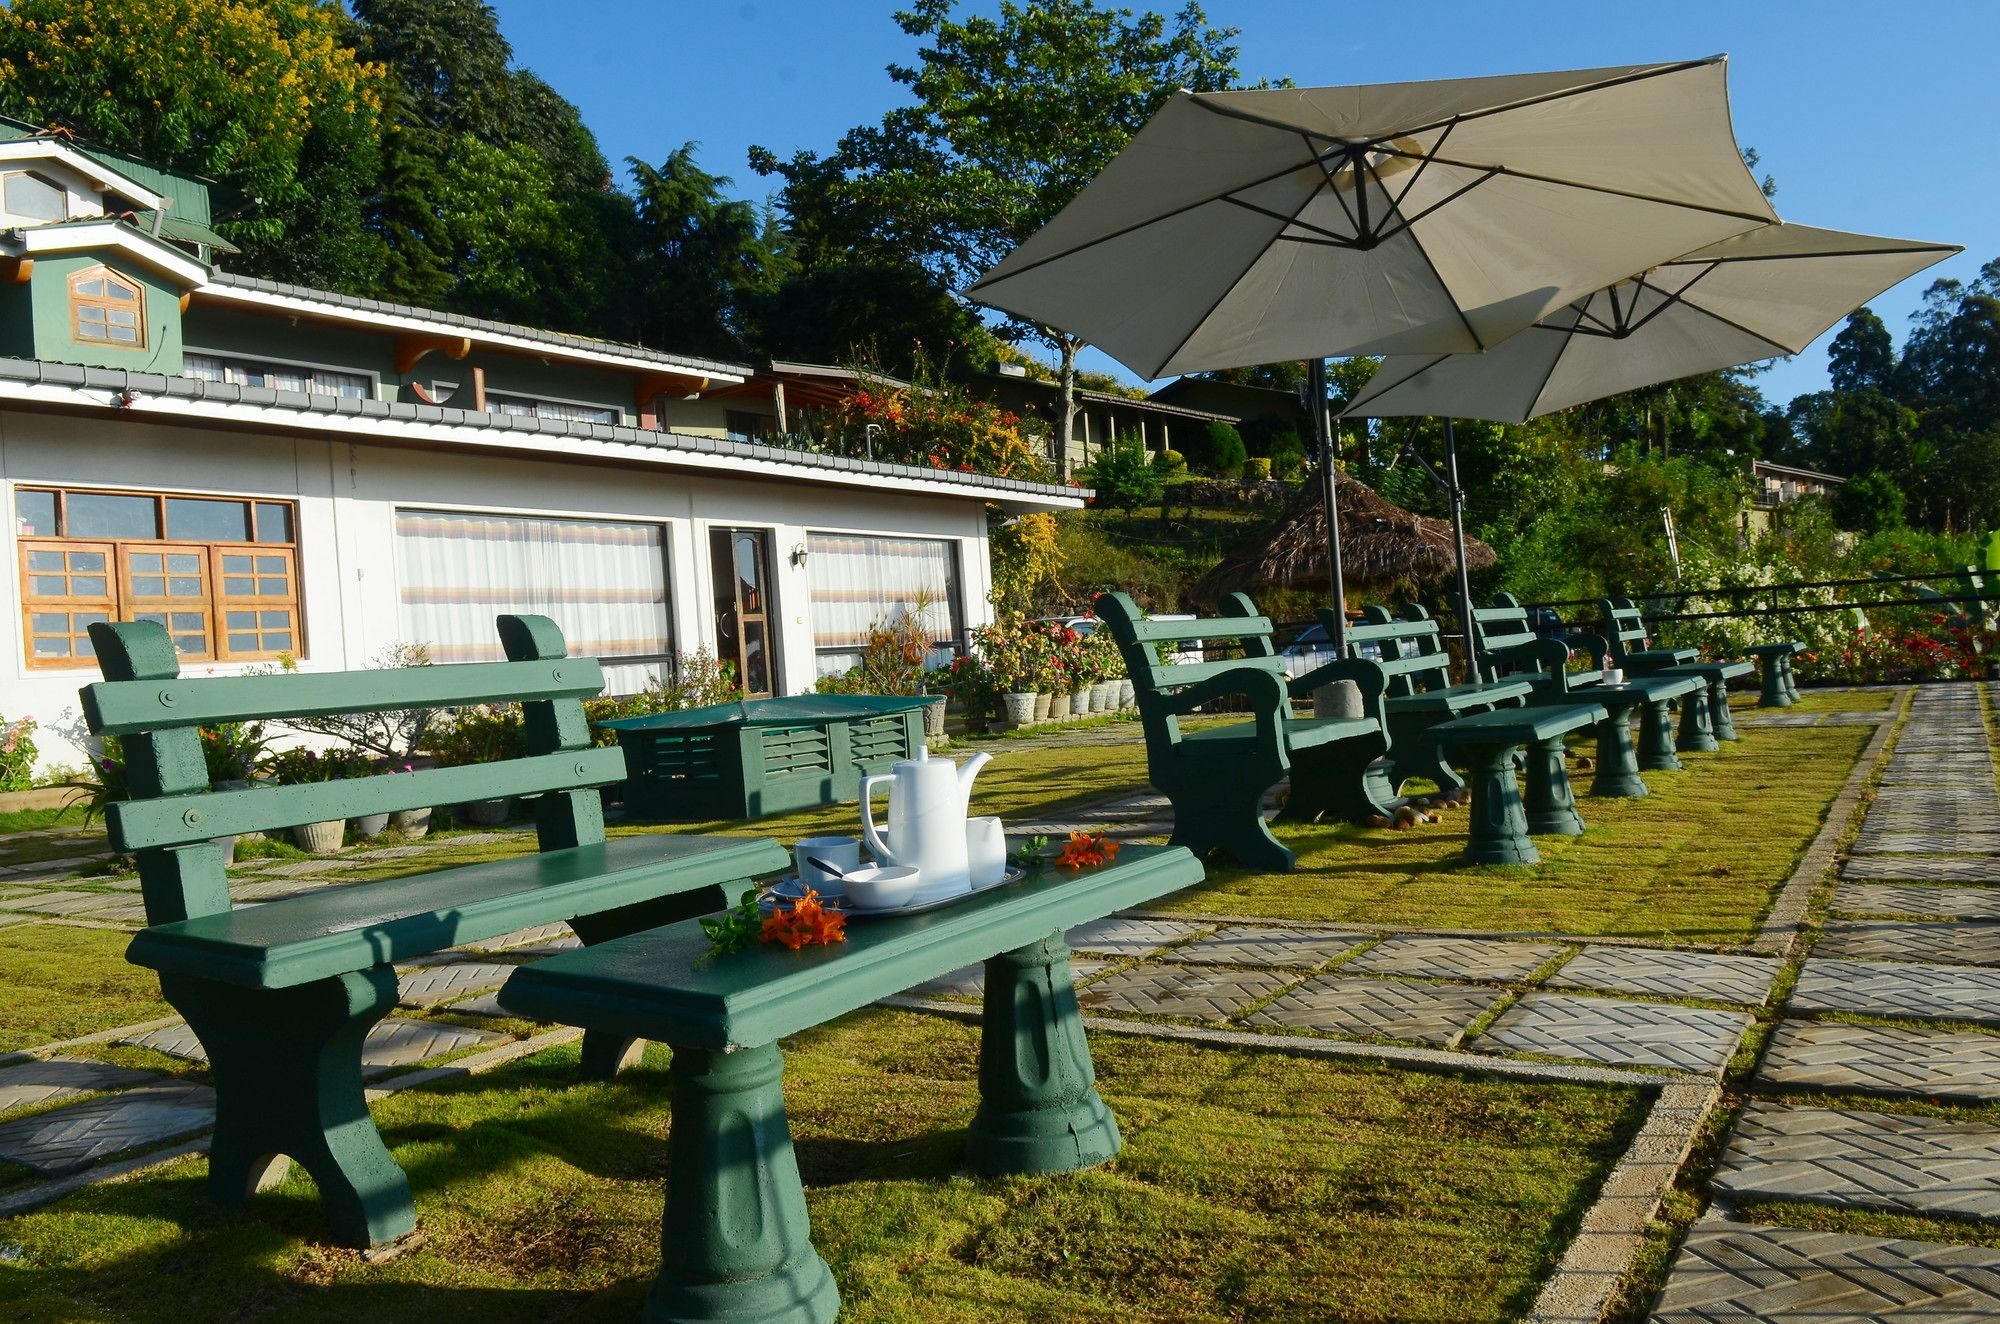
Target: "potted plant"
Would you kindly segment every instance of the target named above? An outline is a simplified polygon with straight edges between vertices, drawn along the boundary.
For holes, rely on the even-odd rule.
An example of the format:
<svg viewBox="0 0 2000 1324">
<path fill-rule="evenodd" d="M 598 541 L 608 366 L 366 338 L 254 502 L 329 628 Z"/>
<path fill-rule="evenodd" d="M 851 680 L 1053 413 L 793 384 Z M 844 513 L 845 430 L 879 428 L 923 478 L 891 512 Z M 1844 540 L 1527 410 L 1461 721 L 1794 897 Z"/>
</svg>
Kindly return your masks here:
<svg viewBox="0 0 2000 1324">
<path fill-rule="evenodd" d="M 1082 638 L 1082 646 L 1091 659 L 1092 686 L 1092 711 L 1108 713 L 1116 710 L 1120 705 L 1119 662 L 1115 641 L 1107 630 L 1100 625 Z"/>
<path fill-rule="evenodd" d="M 216 791 L 247 790 L 260 771 L 266 754 L 267 742 L 262 725 L 257 723 L 223 723 L 200 728 L 198 735 L 211 788 Z M 229 864 L 234 861 L 238 837 L 234 835 L 212 839 L 222 852 L 224 863 Z"/>
<path fill-rule="evenodd" d="M 469 767 L 521 757 L 525 754 L 522 712 L 517 704 L 475 706 L 458 710 L 449 722 L 436 728 L 428 741 L 440 767 Z M 457 806 L 456 813 L 468 823 L 490 827 L 505 821 L 512 806 L 510 797 L 495 797 L 466 802 Z"/>
<path fill-rule="evenodd" d="M 388 830 L 393 815 L 388 811 L 348 819 L 348 828 L 356 840 L 378 837 Z M 373 776 L 387 773 L 391 769 L 377 762 L 357 759 L 357 776 Z"/>
<path fill-rule="evenodd" d="M 388 828 L 408 838 L 419 838 L 425 836 L 430 829 L 433 811 L 430 806 L 392 811 L 388 816 Z M 385 769 L 388 775 L 410 774 L 416 772 L 418 765 L 413 759 Z M 434 758 L 424 757 L 424 766 L 436 766 Z"/>
<path fill-rule="evenodd" d="M 1027 652 L 1020 626 L 1006 621 L 997 621 L 974 631 L 971 656 L 960 661 L 978 666 L 988 693 L 996 695 L 1002 707 L 1001 716 L 1012 725 L 1019 726 L 1033 723 L 1038 699 L 1027 665 Z"/>
<path fill-rule="evenodd" d="M 339 749 L 324 753 L 301 746 L 271 754 L 266 763 L 266 774 L 280 786 L 316 785 L 342 780 L 358 771 L 358 761 L 349 750 Z M 309 854 L 329 854 L 340 850 L 347 822 L 343 817 L 295 825 L 292 830 L 294 844 Z"/>
</svg>

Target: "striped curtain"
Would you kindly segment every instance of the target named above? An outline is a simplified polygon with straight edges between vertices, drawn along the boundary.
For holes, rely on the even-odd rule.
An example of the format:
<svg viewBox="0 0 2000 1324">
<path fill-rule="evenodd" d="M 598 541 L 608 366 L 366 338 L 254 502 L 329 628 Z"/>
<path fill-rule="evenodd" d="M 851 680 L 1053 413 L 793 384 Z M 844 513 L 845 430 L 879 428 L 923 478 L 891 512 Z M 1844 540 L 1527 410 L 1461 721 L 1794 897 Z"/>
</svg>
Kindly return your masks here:
<svg viewBox="0 0 2000 1324">
<path fill-rule="evenodd" d="M 930 664 L 943 666 L 953 656 L 960 631 L 957 602 L 957 566 L 953 546 L 949 541 L 824 533 L 808 534 L 811 611 L 818 675 L 840 674 L 859 664 L 872 624 L 901 620 L 922 593 L 932 600 L 924 622 L 937 645 Z"/>
<path fill-rule="evenodd" d="M 672 646 L 663 527 L 655 524 L 411 510 L 396 511 L 396 547 L 402 627 L 406 640 L 426 645 L 437 663 L 504 659 L 494 622 L 499 613 L 545 614 L 559 624 L 572 655 L 630 659 L 670 657 Z"/>
</svg>

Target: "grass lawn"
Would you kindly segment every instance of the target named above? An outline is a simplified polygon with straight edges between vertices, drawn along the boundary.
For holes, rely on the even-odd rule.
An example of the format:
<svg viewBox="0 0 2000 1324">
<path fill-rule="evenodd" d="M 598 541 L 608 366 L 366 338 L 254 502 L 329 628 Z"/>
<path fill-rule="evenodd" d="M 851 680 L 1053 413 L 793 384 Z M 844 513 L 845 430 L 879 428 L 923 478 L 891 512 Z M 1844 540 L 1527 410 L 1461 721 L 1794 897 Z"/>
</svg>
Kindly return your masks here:
<svg viewBox="0 0 2000 1324">
<path fill-rule="evenodd" d="M 0 928 L 0 1051 L 11 1051 L 171 1015 L 171 1009 L 160 997 L 156 973 L 130 964 L 122 957 L 131 935 L 123 931 L 52 924 L 18 924 Z"/>
<path fill-rule="evenodd" d="M 1537 837 L 1540 866 L 1469 868 L 1462 863 L 1466 810 L 1444 810 L 1444 822 L 1403 831 L 1336 826 L 1280 826 L 1276 832 L 1300 857 L 1296 872 L 1264 875 L 1221 864 L 1210 867 L 1208 881 L 1155 908 L 1189 912 L 1420 927 L 1543 931 L 1729 944 L 1750 940 L 1778 888 L 1816 832 L 1872 732 L 1860 726 L 1818 728 L 1742 726 L 1742 738 L 1713 753 L 1687 756 L 1683 772 L 1644 774 L 1653 794 L 1638 801 L 1584 797 L 1590 774 L 1574 776 L 1587 832 L 1579 838 Z"/>
<path fill-rule="evenodd" d="M 976 1102 L 977 1027 L 904 1013 L 870 1011 L 802 1037 L 788 1054 L 788 1097 L 817 1245 L 835 1270 L 850 1321 L 1210 1320 L 1480 1322 L 1522 1314 L 1644 1110 L 1633 1090 L 1507 1083 L 1107 1036 L 1095 1045 L 1102 1091 L 1120 1118 L 1128 1148 L 1112 1166 L 1057 1178 L 975 1180 L 957 1168 L 962 1129 Z M 645 1069 L 608 1085 L 576 1082 L 573 1049 L 555 1050 L 473 1080 L 393 1096 L 373 1109 L 394 1152 L 413 1179 L 426 1245 L 379 1266 L 313 1240 L 320 1225 L 307 1181 L 296 1175 L 238 1216 L 220 1216 L 201 1199 L 202 1159 L 187 1159 L 0 1224 L 0 1315 L 13 1320 L 620 1320 L 632 1319 L 656 1262 L 664 1155 L 666 1050 L 650 1049 Z"/>
</svg>

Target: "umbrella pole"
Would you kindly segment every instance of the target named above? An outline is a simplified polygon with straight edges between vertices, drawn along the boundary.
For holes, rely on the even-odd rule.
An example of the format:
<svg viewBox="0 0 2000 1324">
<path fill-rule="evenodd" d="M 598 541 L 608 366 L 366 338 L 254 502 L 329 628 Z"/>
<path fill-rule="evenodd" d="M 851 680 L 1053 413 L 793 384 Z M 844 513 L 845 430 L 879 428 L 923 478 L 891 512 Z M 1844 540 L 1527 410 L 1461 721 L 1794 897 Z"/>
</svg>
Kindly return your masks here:
<svg viewBox="0 0 2000 1324">
<path fill-rule="evenodd" d="M 1328 531 L 1329 570 L 1335 627 L 1330 640 L 1336 658 L 1345 656 L 1346 603 L 1345 597 L 1337 493 L 1337 475 L 1331 425 L 1326 404 L 1326 375 L 1324 358 L 1314 358 L 1307 363 L 1309 405 L 1313 411 L 1314 438 L 1320 461 L 1322 496 Z"/>
<path fill-rule="evenodd" d="M 1480 678 L 1480 664 L 1473 621 L 1474 606 L 1470 587 L 1466 553 L 1463 515 L 1464 493 L 1460 483 L 1454 421 L 1448 417 L 1443 420 L 1446 449 L 1448 495 L 1456 552 L 1460 615 L 1467 661 L 1468 681 L 1477 682 Z"/>
</svg>

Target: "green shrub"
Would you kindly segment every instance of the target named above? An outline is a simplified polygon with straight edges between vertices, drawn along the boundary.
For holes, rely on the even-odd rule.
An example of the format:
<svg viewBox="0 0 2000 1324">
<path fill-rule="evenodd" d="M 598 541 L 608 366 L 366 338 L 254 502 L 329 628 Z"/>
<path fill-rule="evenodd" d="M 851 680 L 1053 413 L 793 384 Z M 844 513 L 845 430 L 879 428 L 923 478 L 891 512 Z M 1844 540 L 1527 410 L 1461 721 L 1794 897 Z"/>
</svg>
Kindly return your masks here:
<svg viewBox="0 0 2000 1324">
<path fill-rule="evenodd" d="M 1096 491 L 1095 504 L 1130 511 L 1159 497 L 1162 480 L 1149 460 L 1142 444 L 1133 438 L 1121 438 L 1113 441 L 1081 475 L 1082 479 Z"/>
<path fill-rule="evenodd" d="M 1247 454 L 1242 436 L 1233 425 L 1219 420 L 1209 423 L 1207 431 L 1207 454 L 1203 459 L 1203 465 L 1212 472 L 1227 477 L 1233 477 L 1239 472 Z"/>
<path fill-rule="evenodd" d="M 1272 462 L 1270 458 L 1260 456 L 1246 459 L 1242 465 L 1241 476 L 1247 481 L 1267 481 L 1272 475 Z"/>
<path fill-rule="evenodd" d="M 1177 478 L 1185 474 L 1188 468 L 1187 460 L 1181 452 L 1168 447 L 1159 452 L 1153 459 L 1152 463 L 1155 473 L 1163 479 Z"/>
<path fill-rule="evenodd" d="M 1299 478 L 1303 472 L 1306 455 L 1304 444 L 1295 432 L 1287 430 L 1273 438 L 1269 455 L 1270 470 L 1275 477 L 1289 481 Z"/>
</svg>

